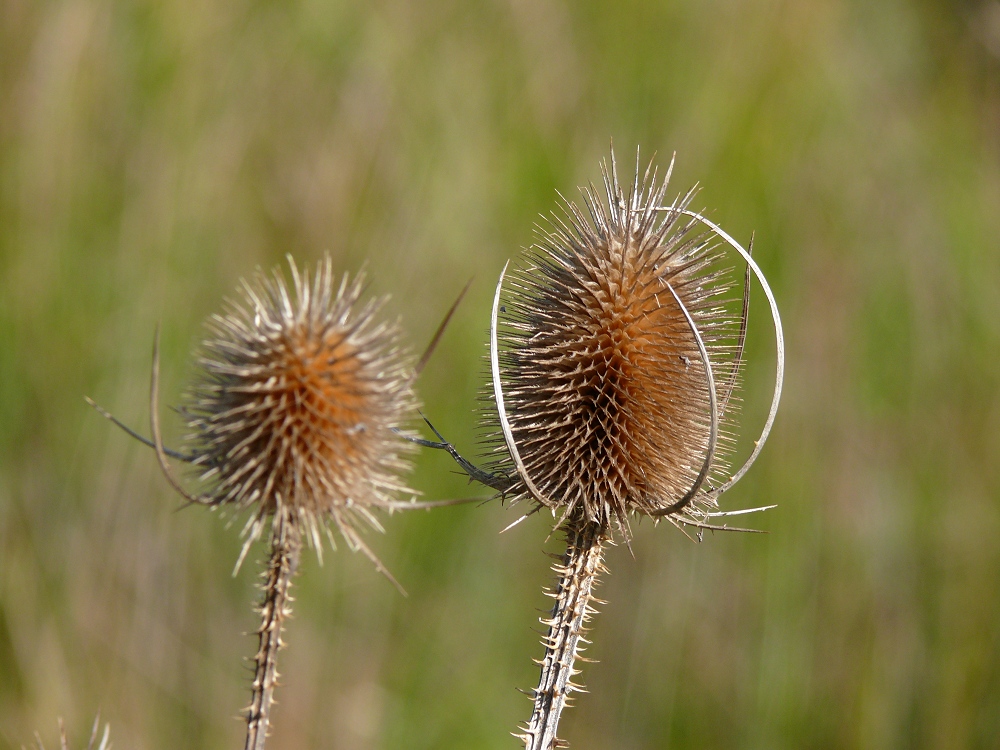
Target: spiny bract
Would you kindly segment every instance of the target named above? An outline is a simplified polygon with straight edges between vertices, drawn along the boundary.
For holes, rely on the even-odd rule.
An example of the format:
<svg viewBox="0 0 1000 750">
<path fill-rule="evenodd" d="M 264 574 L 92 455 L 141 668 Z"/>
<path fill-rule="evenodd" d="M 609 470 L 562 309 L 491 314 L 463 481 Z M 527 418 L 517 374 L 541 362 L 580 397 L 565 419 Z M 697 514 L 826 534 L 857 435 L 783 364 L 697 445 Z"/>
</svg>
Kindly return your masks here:
<svg viewBox="0 0 1000 750">
<path fill-rule="evenodd" d="M 242 282 L 240 302 L 228 300 L 225 314 L 212 316 L 207 323 L 209 333 L 197 359 L 199 371 L 187 395 L 183 411 L 192 434 L 187 437 L 202 480 L 209 484 L 209 503 L 254 509 L 247 527 L 248 543 L 261 535 L 266 520 L 280 510 L 289 513 L 319 550 L 319 531 L 332 519 L 352 547 L 360 544 L 354 524 L 358 517 L 379 528 L 370 508 L 390 504 L 394 492 L 412 493 L 397 476 L 411 467 L 403 455 L 413 450 L 399 430 L 416 412 L 411 356 L 399 345 L 399 325 L 375 320 L 385 300 L 373 299 L 359 306 L 364 284 L 363 275 L 336 281 L 329 256 L 320 263 L 312 283 L 307 270 L 301 274 L 289 257 L 295 295 L 291 295 L 280 269 Z"/>
<path fill-rule="evenodd" d="M 720 268 L 721 255 L 706 235 L 692 231 L 696 223 L 679 212 L 689 204 L 693 190 L 672 206 L 662 206 L 671 171 L 658 186 L 656 172 L 637 175 L 627 196 L 620 187 L 613 158 L 610 170 L 603 164 L 606 206 L 593 185 L 582 191 L 586 211 L 564 199 L 562 215 L 554 215 L 529 253 L 528 265 L 515 272 L 506 298 L 500 335 L 503 390 L 512 434 L 526 471 L 542 496 L 540 501 L 568 516 L 607 526 L 614 520 L 625 532 L 630 513 L 652 514 L 670 507 L 688 491 L 702 467 L 710 441 L 709 380 L 692 326 L 671 291 L 671 287 L 690 315 L 705 344 L 722 404 L 730 401 L 737 374 L 733 356 L 740 321 L 727 294 L 732 288 L 728 269 Z M 507 476 L 516 477 L 503 437 L 495 433 L 490 439 L 500 457 L 496 464 Z M 715 506 L 714 498 L 702 493 L 686 511 L 694 515 Z M 528 489 L 519 480 L 510 494 L 525 497 Z M 723 467 L 715 460 L 712 475 Z"/>
</svg>

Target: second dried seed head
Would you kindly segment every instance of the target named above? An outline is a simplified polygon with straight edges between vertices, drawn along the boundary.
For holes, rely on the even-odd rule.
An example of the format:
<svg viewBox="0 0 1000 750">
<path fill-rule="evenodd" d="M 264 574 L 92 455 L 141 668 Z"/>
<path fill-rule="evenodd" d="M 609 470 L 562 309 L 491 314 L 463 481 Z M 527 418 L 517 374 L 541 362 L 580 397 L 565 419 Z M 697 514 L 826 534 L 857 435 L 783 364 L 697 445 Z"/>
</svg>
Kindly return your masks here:
<svg viewBox="0 0 1000 750">
<path fill-rule="evenodd" d="M 312 279 L 289 261 L 294 284 L 291 293 L 279 270 L 242 282 L 242 300 L 228 302 L 226 313 L 209 318 L 209 333 L 198 358 L 199 372 L 188 392 L 184 412 L 190 432 L 188 441 L 202 480 L 210 484 L 208 503 L 253 510 L 248 525 L 248 543 L 261 535 L 267 518 L 286 512 L 319 549 L 320 531 L 332 520 L 351 546 L 360 544 L 355 524 L 360 518 L 378 527 L 370 508 L 391 506 L 395 493 L 410 492 L 398 476 L 411 467 L 404 456 L 414 449 L 398 432 L 416 411 L 411 356 L 400 346 L 398 325 L 377 320 L 381 299 L 359 304 L 364 284 L 363 276 L 335 278 L 329 257 L 320 262 Z"/>
</svg>

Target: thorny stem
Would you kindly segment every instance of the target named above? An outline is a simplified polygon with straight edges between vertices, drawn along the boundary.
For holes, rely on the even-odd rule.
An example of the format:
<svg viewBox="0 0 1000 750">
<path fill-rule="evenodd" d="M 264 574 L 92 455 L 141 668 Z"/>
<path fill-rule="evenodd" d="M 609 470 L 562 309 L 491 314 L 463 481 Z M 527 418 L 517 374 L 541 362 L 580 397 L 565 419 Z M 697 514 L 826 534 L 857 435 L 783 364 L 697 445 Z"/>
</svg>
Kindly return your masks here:
<svg viewBox="0 0 1000 750">
<path fill-rule="evenodd" d="M 271 556 L 263 588 L 263 596 L 259 609 L 261 623 L 258 631 L 259 647 L 254 659 L 255 665 L 255 674 L 252 686 L 252 699 L 247 711 L 247 735 L 245 750 L 263 750 L 268 732 L 274 690 L 277 678 L 277 653 L 283 646 L 281 634 L 285 618 L 291 613 L 289 590 L 297 567 L 302 544 L 300 530 L 288 509 L 280 506 L 274 517 L 271 536 Z"/>
<path fill-rule="evenodd" d="M 599 575 L 606 570 L 602 563 L 602 554 L 609 537 L 605 529 L 599 525 L 581 520 L 570 524 L 567 530 L 567 549 L 560 563 L 554 566 L 559 578 L 554 596 L 555 604 L 550 618 L 541 620 L 542 624 L 548 626 L 548 632 L 543 642 L 545 652 L 538 686 L 533 693 L 534 706 L 530 721 L 517 736 L 524 741 L 526 750 L 551 750 L 567 745 L 556 737 L 561 712 L 569 703 L 571 693 L 583 691 L 583 687 L 570 681 L 580 671 L 574 669 L 574 663 L 587 640 L 583 637 L 587 629 L 587 623 L 594 612 L 593 603 L 598 602 L 592 594 Z"/>
</svg>

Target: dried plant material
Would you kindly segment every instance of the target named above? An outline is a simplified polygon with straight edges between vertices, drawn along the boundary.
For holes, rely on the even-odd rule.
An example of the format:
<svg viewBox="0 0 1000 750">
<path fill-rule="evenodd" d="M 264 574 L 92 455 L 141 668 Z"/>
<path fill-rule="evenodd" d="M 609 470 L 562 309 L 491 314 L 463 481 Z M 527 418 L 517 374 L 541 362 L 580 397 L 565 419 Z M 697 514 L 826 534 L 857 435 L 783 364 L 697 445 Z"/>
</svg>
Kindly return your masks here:
<svg viewBox="0 0 1000 750">
<path fill-rule="evenodd" d="M 335 547 L 334 526 L 352 550 L 361 550 L 402 594 L 406 593 L 360 536 L 363 525 L 383 530 L 373 511 L 427 509 L 470 502 L 476 498 L 420 502 L 399 476 L 412 468 L 406 456 L 424 442 L 405 426 L 418 411 L 413 382 L 429 359 L 470 284 L 458 295 L 417 364 L 402 343 L 399 325 L 377 319 L 385 299 L 362 301 L 364 277 L 335 279 L 329 257 L 320 262 L 313 280 L 288 258 L 293 281 L 291 292 L 279 269 L 241 283 L 241 300 L 228 302 L 224 314 L 209 318 L 209 334 L 197 356 L 197 374 L 180 411 L 189 429 L 184 451 L 170 450 L 163 446 L 159 417 L 159 336 L 155 338 L 150 393 L 151 440 L 141 436 L 88 398 L 87 403 L 131 436 L 154 449 L 167 482 L 190 503 L 236 513 L 250 511 L 243 533 L 245 542 L 235 568 L 239 568 L 253 542 L 268 532 L 271 550 L 258 611 L 260 622 L 251 702 L 247 710 L 247 750 L 262 750 L 266 741 L 284 621 L 290 614 L 290 589 L 305 538 L 322 556 L 322 535 Z M 203 493 L 187 491 L 170 466 L 171 457 L 196 469 Z"/>
<path fill-rule="evenodd" d="M 363 550 L 384 573 L 388 573 L 358 534 L 358 521 L 382 529 L 371 509 L 395 507 L 397 493 L 413 493 L 398 477 L 411 467 L 404 456 L 415 448 L 401 430 L 416 408 L 411 357 L 400 344 L 399 326 L 377 320 L 381 299 L 360 304 L 364 277 L 336 281 L 329 258 L 323 260 L 312 281 L 291 262 L 293 293 L 278 270 L 242 284 L 242 302 L 229 302 L 226 314 L 212 316 L 198 360 L 198 374 L 181 409 L 191 432 L 186 441 L 191 462 L 210 489 L 199 497 L 182 491 L 191 501 L 249 511 L 241 562 L 251 543 L 270 527 L 271 556 L 263 588 L 251 704 L 247 711 L 247 750 L 261 750 L 265 744 L 277 675 L 276 662 L 284 622 L 290 612 L 289 588 L 299 561 L 303 537 L 321 551 L 321 529 L 334 543 L 329 531 L 331 521 L 352 549 Z M 153 394 L 153 432 L 161 462 L 169 477 L 157 423 L 155 376 Z"/>
<path fill-rule="evenodd" d="M 688 210 L 693 191 L 670 206 L 662 206 L 670 172 L 659 185 L 654 172 L 637 173 L 628 196 L 624 195 L 613 162 L 606 172 L 604 201 L 593 187 L 584 191 L 585 210 L 568 201 L 532 250 L 526 267 L 514 273 L 502 323 L 497 318 L 503 274 L 494 301 L 491 349 L 494 401 L 499 405 L 494 443 L 500 457 L 493 468 L 515 482 L 504 491 L 515 499 L 530 497 L 543 505 L 603 526 L 613 525 L 627 536 L 630 515 L 674 516 L 700 523 L 715 510 L 718 493 L 705 480 L 723 481 L 723 456 L 731 450 L 732 405 L 741 363 L 745 323 L 728 298 L 734 284 L 715 235 L 694 232 L 702 217 Z"/>
<path fill-rule="evenodd" d="M 415 449 L 402 427 L 416 410 L 411 356 L 400 344 L 399 326 L 377 320 L 381 299 L 360 305 L 364 277 L 336 281 L 329 257 L 320 263 L 313 281 L 289 259 L 293 282 L 292 294 L 279 270 L 242 284 L 242 302 L 229 301 L 226 313 L 209 318 L 209 334 L 197 359 L 198 373 L 181 409 L 189 428 L 185 459 L 200 471 L 199 480 L 210 488 L 202 495 L 189 494 L 171 474 L 160 434 L 158 414 L 158 352 L 154 354 L 151 408 L 153 440 L 160 463 L 171 484 L 190 502 L 250 512 L 238 568 L 253 541 L 270 526 L 270 561 L 264 577 L 251 703 L 247 709 L 246 750 L 263 750 L 267 736 L 284 621 L 290 613 L 290 585 L 297 568 L 304 536 L 321 554 L 321 531 L 335 544 L 330 528 L 331 521 L 352 549 L 361 549 L 394 584 L 392 577 L 359 535 L 358 521 L 382 530 L 371 510 L 398 507 L 397 493 L 414 494 L 398 477 L 411 467 L 404 455 Z"/>
<path fill-rule="evenodd" d="M 110 737 L 110 725 L 106 723 L 104 727 L 104 731 L 100 735 L 100 742 L 98 740 L 100 725 L 100 713 L 95 718 L 86 750 L 111 750 Z M 60 742 L 59 746 L 60 750 L 69 750 L 69 745 L 64 723 L 61 717 L 58 721 L 60 738 Z M 37 731 L 35 737 L 36 746 L 37 750 L 45 750 L 45 746 L 40 735 Z"/>
<path fill-rule="evenodd" d="M 159 419 L 159 334 L 154 344 L 150 399 L 151 441 L 134 432 L 88 398 L 88 403 L 136 439 L 154 448 L 166 479 L 188 502 L 249 514 L 238 569 L 253 542 L 269 529 L 271 552 L 258 611 L 261 618 L 251 701 L 247 711 L 247 750 L 262 750 L 266 741 L 284 621 L 291 612 L 289 592 L 305 538 L 322 554 L 322 534 L 336 545 L 330 526 L 336 527 L 351 549 L 363 551 L 401 592 L 401 588 L 359 535 L 363 524 L 382 530 L 372 511 L 437 507 L 464 501 L 421 503 L 399 477 L 411 467 L 405 455 L 415 450 L 414 437 L 404 426 L 416 412 L 413 358 L 401 343 L 399 325 L 377 320 L 383 300 L 360 301 L 364 287 L 363 276 L 335 280 L 329 256 L 320 263 L 313 280 L 289 258 L 293 284 L 291 293 L 279 269 L 241 284 L 242 300 L 227 302 L 226 312 L 208 319 L 209 334 L 197 356 L 198 371 L 180 410 L 190 429 L 182 452 L 164 448 Z M 168 458 L 180 460 L 197 470 L 203 493 L 190 493 L 173 474 Z M 458 297 L 419 363 L 425 364 L 462 296 Z M 410 501 L 396 499 L 398 494 L 410 494 Z"/>
<path fill-rule="evenodd" d="M 430 357 L 470 284 L 466 285 L 445 316 L 417 364 L 402 343 L 399 325 L 377 319 L 385 299 L 362 302 L 364 277 L 335 279 L 329 257 L 320 262 L 313 280 L 288 258 L 294 285 L 291 292 L 280 270 L 242 282 L 240 301 L 228 301 L 225 313 L 208 319 L 209 337 L 203 342 L 197 358 L 197 374 L 180 411 L 190 429 L 182 451 L 164 448 L 159 422 L 159 336 L 155 337 L 150 392 L 151 439 L 144 438 L 87 397 L 88 404 L 131 436 L 154 449 L 166 479 L 188 502 L 235 513 L 249 511 L 237 571 L 253 542 L 268 530 L 271 551 L 258 612 L 261 618 L 251 702 L 247 710 L 247 750 L 264 748 L 277 677 L 276 656 L 282 645 L 282 625 L 290 613 L 290 589 L 305 538 L 322 556 L 322 535 L 335 547 L 332 524 L 353 550 L 361 550 L 402 594 L 406 593 L 362 539 L 361 525 L 383 530 L 372 511 L 427 509 L 469 502 L 475 498 L 421 502 L 399 477 L 411 468 L 407 455 L 426 443 L 404 426 L 418 412 L 413 382 Z M 203 493 L 187 491 L 170 466 L 171 457 L 197 470 Z"/>
<path fill-rule="evenodd" d="M 529 750 L 547 750 L 565 745 L 556 736 L 559 719 L 573 692 L 581 689 L 570 680 L 592 607 L 604 549 L 617 532 L 629 544 L 631 517 L 665 518 L 680 528 L 736 530 L 712 520 L 732 513 L 718 511 L 718 496 L 740 479 L 759 454 L 775 417 L 783 376 L 783 341 L 776 303 L 759 268 L 747 252 L 717 226 L 688 208 L 694 191 L 664 206 L 670 170 L 661 182 L 652 166 L 636 174 L 627 193 L 620 185 L 613 153 L 610 168 L 604 166 L 604 196 L 593 186 L 583 190 L 583 208 L 564 200 L 562 215 L 553 215 L 522 267 L 512 273 L 504 296 L 505 268 L 498 283 L 493 305 L 490 346 L 491 396 L 497 410 L 488 420 L 494 460 L 488 470 L 472 466 L 445 440 L 431 445 L 448 450 L 471 476 L 514 501 L 530 500 L 535 505 L 518 522 L 541 508 L 550 509 L 567 536 L 567 551 L 556 570 L 558 578 L 552 615 L 541 622 L 549 628 L 531 718 L 518 734 Z M 727 474 L 725 460 L 733 452 L 733 415 L 745 341 L 751 270 L 761 282 L 770 305 L 777 341 L 777 372 L 771 410 L 750 458 L 734 474 Z M 741 302 L 733 293 L 738 278 L 727 265 L 727 245 L 747 263 Z"/>
<path fill-rule="evenodd" d="M 556 591 L 552 592 L 555 602 L 551 615 L 539 621 L 549 629 L 543 641 L 545 650 L 539 683 L 532 693 L 534 706 L 530 721 L 515 735 L 524 741 L 526 747 L 551 748 L 565 746 L 555 735 L 563 709 L 570 705 L 573 692 L 582 691 L 584 687 L 571 681 L 580 672 L 573 667 L 576 658 L 581 660 L 589 621 L 596 612 L 595 604 L 602 603 L 593 595 L 601 572 L 606 572 L 602 559 L 605 548 L 611 541 L 609 532 L 595 524 L 568 525 L 566 532 L 567 548 L 560 562 L 552 568 L 558 579 Z"/>
</svg>

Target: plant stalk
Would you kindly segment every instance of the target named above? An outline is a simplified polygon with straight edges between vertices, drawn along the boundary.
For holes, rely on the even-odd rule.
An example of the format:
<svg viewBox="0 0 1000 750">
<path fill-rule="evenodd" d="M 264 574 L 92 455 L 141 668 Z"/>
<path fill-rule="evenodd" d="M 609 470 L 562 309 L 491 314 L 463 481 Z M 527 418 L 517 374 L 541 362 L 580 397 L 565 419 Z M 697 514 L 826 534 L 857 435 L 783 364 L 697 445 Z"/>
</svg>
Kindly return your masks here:
<svg viewBox="0 0 1000 750">
<path fill-rule="evenodd" d="M 284 645 L 281 637 L 284 621 L 291 611 L 291 599 L 289 593 L 292 579 L 296 571 L 302 544 L 300 531 L 287 508 L 279 507 L 273 521 L 271 536 L 271 555 L 263 589 L 263 597 L 258 609 L 261 616 L 261 623 L 258 630 L 259 644 L 255 658 L 255 674 L 252 686 L 252 699 L 247 711 L 247 734 L 245 750 L 264 750 L 269 725 L 274 689 L 278 678 L 277 665 L 277 653 Z"/>
<path fill-rule="evenodd" d="M 526 750 L 553 750 L 567 745 L 556 737 L 562 710 L 570 703 L 571 693 L 583 691 L 583 687 L 571 681 L 578 672 L 573 665 L 588 641 L 584 638 L 590 618 L 595 612 L 593 591 L 600 573 L 605 571 L 602 561 L 603 549 L 609 538 L 603 526 L 580 520 L 567 528 L 567 549 L 560 562 L 553 567 L 559 578 L 554 597 L 556 601 L 550 618 L 539 620 L 549 628 L 543 643 L 545 650 L 538 687 L 533 691 L 534 707 L 530 720 L 517 736 L 524 741 Z"/>
</svg>

